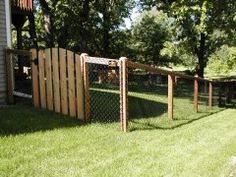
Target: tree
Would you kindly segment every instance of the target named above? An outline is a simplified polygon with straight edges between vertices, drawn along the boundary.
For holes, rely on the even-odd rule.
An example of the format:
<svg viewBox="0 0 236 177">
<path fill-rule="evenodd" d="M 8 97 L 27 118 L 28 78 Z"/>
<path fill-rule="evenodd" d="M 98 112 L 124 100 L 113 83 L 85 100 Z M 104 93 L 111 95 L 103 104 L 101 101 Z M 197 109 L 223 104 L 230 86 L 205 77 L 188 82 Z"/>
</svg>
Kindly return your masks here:
<svg viewBox="0 0 236 177">
<path fill-rule="evenodd" d="M 166 40 L 170 40 L 170 30 L 172 27 L 173 19 L 169 18 L 168 17 L 167 15 L 162 12 L 157 11 L 154 7 L 151 11 L 144 11 L 134 23 L 132 27 L 132 38 L 131 45 L 133 49 L 136 56 L 133 58 L 137 58 L 138 61 L 141 62 L 152 64 L 167 65 L 169 61 L 164 57 L 160 55 L 160 51 L 163 47 L 163 45 Z"/>
<path fill-rule="evenodd" d="M 227 45 L 223 45 L 213 53 L 210 55 L 208 63 L 206 68 L 206 72 L 207 74 L 212 76 L 217 75 L 226 75 L 235 74 L 236 66 L 236 47 L 230 47 Z"/>
<path fill-rule="evenodd" d="M 166 0 L 159 1 L 141 0 L 141 4 L 144 9 L 149 9 L 154 6 L 161 10 L 165 11 L 170 16 L 174 17 L 178 25 L 182 28 L 182 32 L 178 40 L 184 44 L 189 53 L 193 53 L 198 59 L 198 65 L 197 72 L 199 76 L 203 76 L 204 72 L 204 68 L 206 64 L 207 60 L 207 56 L 209 56 L 211 51 L 208 49 L 213 49 L 212 44 L 211 37 L 215 30 L 221 31 L 229 36 L 233 36 L 235 32 L 236 22 L 236 18 L 235 14 L 236 8 L 236 1 L 232 0 L 219 1 L 209 0 L 193 0 L 195 1 L 174 0 L 164 1 Z"/>
<path fill-rule="evenodd" d="M 124 18 L 129 17 L 131 10 L 134 5 L 134 0 L 121 0 L 117 1 L 111 0 L 84 0 L 80 1 L 70 0 L 60 0 L 58 1 L 54 0 L 50 1 L 42 0 L 38 0 L 37 19 L 37 29 L 40 36 L 42 46 L 46 47 L 57 46 L 70 49 L 76 51 L 82 52 L 86 52 L 92 55 L 101 55 L 106 57 L 111 56 L 116 52 L 112 47 L 111 41 L 115 38 L 110 34 L 122 34 L 118 32 L 120 25 L 124 22 Z M 50 42 L 43 44 L 45 39 L 50 39 Z M 51 20 L 44 20 L 49 19 Z"/>
</svg>

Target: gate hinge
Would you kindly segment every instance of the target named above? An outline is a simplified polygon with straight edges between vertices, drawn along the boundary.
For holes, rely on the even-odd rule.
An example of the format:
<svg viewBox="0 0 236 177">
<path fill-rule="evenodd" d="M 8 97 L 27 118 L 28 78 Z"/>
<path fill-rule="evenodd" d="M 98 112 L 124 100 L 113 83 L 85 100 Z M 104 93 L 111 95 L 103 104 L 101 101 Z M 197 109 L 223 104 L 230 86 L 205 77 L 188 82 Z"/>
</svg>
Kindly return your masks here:
<svg viewBox="0 0 236 177">
<path fill-rule="evenodd" d="M 38 58 L 34 58 L 36 59 L 33 59 L 30 61 L 36 65 L 38 65 Z"/>
</svg>

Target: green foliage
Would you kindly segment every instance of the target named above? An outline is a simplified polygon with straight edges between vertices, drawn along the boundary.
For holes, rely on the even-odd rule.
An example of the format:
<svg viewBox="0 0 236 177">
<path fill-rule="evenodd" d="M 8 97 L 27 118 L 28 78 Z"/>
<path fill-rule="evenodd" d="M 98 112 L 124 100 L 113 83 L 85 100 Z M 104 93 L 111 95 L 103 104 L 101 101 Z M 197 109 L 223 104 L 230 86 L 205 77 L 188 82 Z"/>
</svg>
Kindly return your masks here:
<svg viewBox="0 0 236 177">
<path fill-rule="evenodd" d="M 131 48 L 135 51 L 135 55 L 134 57 L 140 62 L 154 64 L 164 65 L 168 65 L 168 60 L 167 60 L 163 57 L 160 55 L 160 51 L 163 47 L 164 42 L 169 39 L 170 39 L 170 30 L 172 27 L 173 19 L 169 18 L 166 14 L 161 11 L 157 11 L 154 7 L 151 11 L 144 11 L 134 23 L 132 27 L 132 35 Z"/>
<path fill-rule="evenodd" d="M 209 75 L 229 75 L 234 71 L 236 70 L 236 47 L 230 47 L 226 45 L 223 45 L 212 54 L 210 55 L 208 63 L 206 69 L 206 73 Z M 234 73 L 235 75 L 235 72 Z"/>
<path fill-rule="evenodd" d="M 206 65 L 208 56 L 217 49 L 217 47 L 223 44 L 231 43 L 235 43 L 236 39 L 235 36 L 236 22 L 235 17 L 236 5 L 236 1 L 232 0 L 221 1 L 207 0 L 186 1 L 182 0 L 159 1 L 155 0 L 153 1 L 147 0 L 140 0 L 141 4 L 144 9 L 149 9 L 155 7 L 167 13 L 171 17 L 175 18 L 176 22 L 176 28 L 181 28 L 179 35 L 178 34 L 176 40 L 182 45 L 188 53 L 194 55 L 194 58 L 198 58 L 199 67 L 202 74 L 203 68 Z M 226 36 L 231 39 L 228 41 Z M 215 34 L 218 33 L 218 35 Z"/>
<path fill-rule="evenodd" d="M 134 0 L 125 1 L 127 0 L 121 0 L 114 2 L 114 0 L 104 1 L 106 0 L 91 1 L 87 0 L 83 1 L 61 0 L 57 1 L 55 0 L 47 2 L 43 4 L 43 0 L 36 1 L 37 6 L 36 11 L 37 32 L 39 41 L 41 47 L 48 47 L 49 43 L 46 41 L 52 37 L 53 45 L 56 46 L 67 48 L 80 52 L 86 52 L 92 55 L 104 55 L 106 49 L 109 56 L 118 56 L 120 51 L 115 50 L 118 48 L 124 48 L 125 43 L 124 32 L 118 27 L 124 23 L 124 19 L 130 16 L 131 9 L 134 7 Z"/>
<path fill-rule="evenodd" d="M 187 50 L 186 49 L 182 44 L 183 43 L 176 43 L 168 41 L 166 41 L 163 48 L 160 52 L 160 55 L 164 57 L 169 58 L 169 60 L 174 60 L 173 65 L 174 66 L 181 66 L 185 67 L 191 71 L 193 71 L 196 69 L 197 63 L 197 57 L 195 56 Z"/>
</svg>

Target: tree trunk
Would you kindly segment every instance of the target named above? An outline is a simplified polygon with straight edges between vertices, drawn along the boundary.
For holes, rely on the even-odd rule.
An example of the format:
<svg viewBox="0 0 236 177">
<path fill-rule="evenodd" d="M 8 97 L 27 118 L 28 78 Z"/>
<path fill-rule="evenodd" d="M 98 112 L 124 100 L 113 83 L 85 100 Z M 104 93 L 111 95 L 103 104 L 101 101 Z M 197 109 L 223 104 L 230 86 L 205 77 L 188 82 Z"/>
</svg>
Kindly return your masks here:
<svg viewBox="0 0 236 177">
<path fill-rule="evenodd" d="M 33 42 L 33 47 L 37 49 L 38 49 L 37 38 L 35 24 L 35 18 L 33 13 L 31 13 L 28 15 L 29 23 L 29 31 L 31 38 Z"/>
<path fill-rule="evenodd" d="M 109 48 L 110 42 L 109 38 L 110 24 L 110 17 L 107 7 L 108 9 L 108 6 L 106 2 L 106 0 L 104 0 L 103 3 L 103 49 L 102 53 L 104 57 L 109 57 L 110 53 Z"/>
<path fill-rule="evenodd" d="M 206 35 L 203 33 L 201 33 L 200 38 L 200 43 L 198 55 L 198 67 L 197 72 L 198 76 L 203 77 L 204 75 L 205 59 L 205 50 L 206 44 L 205 46 L 206 39 Z"/>
<path fill-rule="evenodd" d="M 48 5 L 47 1 L 43 0 L 40 0 L 40 5 L 41 5 L 44 17 L 44 27 L 47 35 L 47 39 L 46 44 L 47 42 L 47 47 L 52 47 L 56 46 L 54 44 L 54 32 L 53 19 L 53 15 L 49 6 Z"/>
</svg>

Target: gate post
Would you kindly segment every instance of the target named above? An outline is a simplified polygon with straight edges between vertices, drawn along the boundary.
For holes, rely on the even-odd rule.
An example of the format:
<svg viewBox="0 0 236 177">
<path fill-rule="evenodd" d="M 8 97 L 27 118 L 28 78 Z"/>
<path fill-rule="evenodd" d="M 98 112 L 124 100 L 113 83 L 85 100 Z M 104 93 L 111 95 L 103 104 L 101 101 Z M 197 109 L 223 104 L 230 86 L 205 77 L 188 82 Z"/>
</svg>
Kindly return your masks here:
<svg viewBox="0 0 236 177">
<path fill-rule="evenodd" d="M 198 112 L 198 80 L 196 79 L 194 79 L 194 108 L 195 112 Z"/>
<path fill-rule="evenodd" d="M 34 61 L 36 60 L 37 62 L 37 50 L 35 49 L 31 49 L 30 59 L 31 63 L 31 69 L 32 83 L 32 87 L 33 103 L 34 107 L 39 108 L 40 106 L 39 93 L 39 89 L 38 72 L 38 67 L 36 63 Z"/>
<path fill-rule="evenodd" d="M 11 53 L 10 53 L 7 48 L 5 51 L 5 63 L 6 71 L 7 87 L 7 103 L 9 104 L 13 104 L 14 102 L 14 98 L 13 94 L 14 88 L 14 75 L 13 77 L 14 73 L 12 57 Z"/>
<path fill-rule="evenodd" d="M 209 97 L 208 104 L 211 109 L 212 106 L 212 104 L 213 100 L 212 102 L 213 98 L 213 86 L 212 82 L 209 82 Z"/>
<path fill-rule="evenodd" d="M 174 89 L 174 84 L 175 76 L 170 74 L 168 76 L 168 118 L 171 120 L 173 120 L 173 97 L 174 93 L 173 95 Z"/>
<path fill-rule="evenodd" d="M 128 61 L 126 57 L 122 57 L 118 60 L 120 60 L 120 93 L 121 91 L 120 96 L 121 109 L 120 113 L 121 127 L 124 132 L 127 132 L 128 130 L 128 99 L 127 95 L 128 91 Z"/>
<path fill-rule="evenodd" d="M 84 111 L 85 109 L 84 114 L 85 114 L 84 116 L 84 120 L 85 122 L 89 122 L 91 121 L 90 112 L 90 101 L 89 84 L 89 78 L 88 63 L 86 63 L 87 57 L 88 59 L 88 54 L 84 53 L 83 54 L 82 53 L 80 57 L 81 59 L 81 70 L 83 82 L 84 94 Z"/>
</svg>

